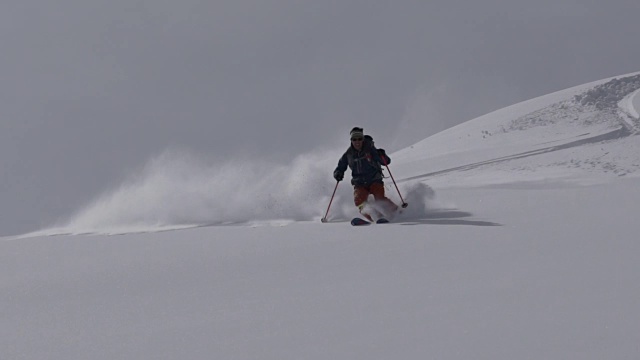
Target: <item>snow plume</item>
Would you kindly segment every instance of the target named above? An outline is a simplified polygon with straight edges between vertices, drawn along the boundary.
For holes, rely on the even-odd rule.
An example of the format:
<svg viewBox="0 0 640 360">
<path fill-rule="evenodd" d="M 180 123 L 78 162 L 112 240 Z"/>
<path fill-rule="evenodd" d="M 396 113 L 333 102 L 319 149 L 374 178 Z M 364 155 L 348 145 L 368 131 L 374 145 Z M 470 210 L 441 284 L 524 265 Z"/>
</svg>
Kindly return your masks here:
<svg viewBox="0 0 640 360">
<path fill-rule="evenodd" d="M 389 218 L 398 221 L 422 220 L 428 218 L 430 213 L 448 208 L 436 201 L 434 190 L 423 182 L 412 182 L 407 184 L 403 184 L 399 189 L 401 191 L 404 201 L 409 205 L 405 208 L 400 210 L 396 216 L 390 215 Z M 396 204 L 400 205 L 401 201 L 393 184 L 387 184 L 386 195 L 393 200 Z M 380 213 L 386 214 L 385 208 L 384 204 L 374 204 L 371 206 Z"/>
<path fill-rule="evenodd" d="M 404 186 L 405 192 L 405 200 L 409 205 L 399 214 L 398 219 L 422 219 L 428 216 L 429 212 L 439 207 L 435 204 L 435 193 L 432 188 L 425 184 L 418 182 L 414 182 Z"/>
<path fill-rule="evenodd" d="M 336 184 L 332 177 L 332 172 L 341 154 L 335 150 L 319 151 L 301 155 L 285 165 L 255 160 L 236 160 L 223 163 L 209 163 L 202 158 L 181 150 L 168 150 L 151 160 L 137 173 L 114 190 L 106 192 L 75 215 L 65 224 L 36 233 L 42 235 L 91 233 L 98 234 L 117 234 L 166 230 L 200 226 L 242 224 L 255 225 L 262 224 L 281 225 L 296 221 L 319 221 L 326 211 Z M 409 219 L 425 218 L 434 202 L 434 191 L 423 183 L 401 184 L 400 189 L 409 205 L 400 218 L 404 220 Z M 333 222 L 346 221 L 359 214 L 353 202 L 353 189 L 347 180 L 339 184 L 327 218 Z M 392 182 L 386 181 L 387 195 L 396 203 L 401 204 Z"/>
<path fill-rule="evenodd" d="M 186 151 L 167 150 L 150 161 L 140 172 L 113 191 L 105 193 L 74 216 L 67 224 L 52 230 L 57 233 L 118 233 L 150 231 L 196 226 L 268 222 L 280 224 L 292 221 L 319 220 L 322 216 L 335 185 L 331 174 L 340 154 L 329 151 L 319 151 L 301 155 L 286 165 L 270 163 L 256 160 L 237 160 L 221 163 L 210 163 Z"/>
</svg>

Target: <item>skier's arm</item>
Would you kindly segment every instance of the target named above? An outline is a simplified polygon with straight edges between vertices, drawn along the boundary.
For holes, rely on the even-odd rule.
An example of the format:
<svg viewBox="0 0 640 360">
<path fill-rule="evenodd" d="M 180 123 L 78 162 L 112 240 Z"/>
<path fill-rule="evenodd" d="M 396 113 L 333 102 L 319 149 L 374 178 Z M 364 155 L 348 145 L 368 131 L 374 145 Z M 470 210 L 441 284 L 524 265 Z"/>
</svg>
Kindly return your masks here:
<svg viewBox="0 0 640 360">
<path fill-rule="evenodd" d="M 376 148 L 372 146 L 371 149 L 372 158 L 376 161 L 382 165 L 389 165 L 391 161 L 390 157 L 387 155 L 384 149 L 376 149 Z"/>
<path fill-rule="evenodd" d="M 344 176 L 344 172 L 345 172 L 348 166 L 348 161 L 346 151 L 341 158 L 340 158 L 337 166 L 333 173 L 334 177 L 337 181 L 341 181 L 342 180 Z"/>
</svg>

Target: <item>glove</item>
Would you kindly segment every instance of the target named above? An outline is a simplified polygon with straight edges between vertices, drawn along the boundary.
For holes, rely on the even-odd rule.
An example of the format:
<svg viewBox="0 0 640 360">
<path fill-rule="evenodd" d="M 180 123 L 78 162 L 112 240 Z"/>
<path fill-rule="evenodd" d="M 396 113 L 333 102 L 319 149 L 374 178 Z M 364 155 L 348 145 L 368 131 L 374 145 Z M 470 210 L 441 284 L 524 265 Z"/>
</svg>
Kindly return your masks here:
<svg viewBox="0 0 640 360">
<path fill-rule="evenodd" d="M 335 170 L 333 174 L 334 180 L 335 178 L 338 182 L 343 180 L 344 176 L 344 173 L 339 171 L 340 170 Z"/>
<path fill-rule="evenodd" d="M 377 149 L 378 154 L 382 161 L 382 164 L 386 165 L 390 163 L 390 159 L 386 154 L 386 153 L 384 149 Z"/>
</svg>

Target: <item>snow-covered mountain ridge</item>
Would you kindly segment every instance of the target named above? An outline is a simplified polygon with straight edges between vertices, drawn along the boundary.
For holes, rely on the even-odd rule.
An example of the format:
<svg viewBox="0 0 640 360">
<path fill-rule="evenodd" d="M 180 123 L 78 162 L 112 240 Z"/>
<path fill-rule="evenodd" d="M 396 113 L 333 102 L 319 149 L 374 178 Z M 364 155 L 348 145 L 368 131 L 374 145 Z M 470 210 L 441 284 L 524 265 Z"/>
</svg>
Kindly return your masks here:
<svg viewBox="0 0 640 360">
<path fill-rule="evenodd" d="M 405 180 L 428 179 L 430 184 L 445 186 L 465 186 L 483 184 L 501 183 L 506 179 L 514 180 L 513 174 L 522 181 L 557 180 L 591 181 L 602 176 L 612 175 L 619 176 L 635 174 L 640 167 L 640 146 L 636 135 L 640 129 L 640 125 L 634 105 L 640 88 L 640 74 L 634 73 L 618 77 L 602 80 L 560 91 L 502 109 L 469 121 L 434 135 L 394 154 L 394 164 Z M 462 171 L 466 173 L 460 180 L 448 178 L 443 182 L 438 181 L 440 175 L 453 171 Z M 452 163 L 458 165 L 453 168 L 447 167 Z M 545 155 L 550 152 L 558 152 L 550 156 Z"/>
</svg>

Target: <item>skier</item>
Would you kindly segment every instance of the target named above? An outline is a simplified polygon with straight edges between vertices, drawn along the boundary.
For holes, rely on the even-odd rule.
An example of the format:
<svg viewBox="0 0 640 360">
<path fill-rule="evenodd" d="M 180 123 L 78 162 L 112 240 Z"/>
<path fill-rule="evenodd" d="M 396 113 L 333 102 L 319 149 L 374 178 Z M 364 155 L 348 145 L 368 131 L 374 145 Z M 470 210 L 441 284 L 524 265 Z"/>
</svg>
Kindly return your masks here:
<svg viewBox="0 0 640 360">
<path fill-rule="evenodd" d="M 383 180 L 381 165 L 388 165 L 391 160 L 386 154 L 384 149 L 376 149 L 372 137 L 368 135 L 364 135 L 363 128 L 355 127 L 350 132 L 351 142 L 350 146 L 340 159 L 333 175 L 338 182 L 343 180 L 347 166 L 351 169 L 352 173 L 351 183 L 354 187 L 354 202 L 362 215 L 370 221 L 374 221 L 373 216 L 380 218 L 386 218 L 393 215 L 398 210 L 398 206 L 385 196 L 385 190 Z M 377 207 L 367 206 L 369 195 L 373 194 Z"/>
</svg>

